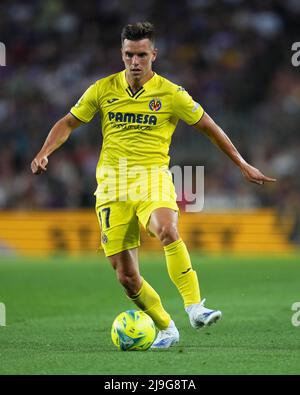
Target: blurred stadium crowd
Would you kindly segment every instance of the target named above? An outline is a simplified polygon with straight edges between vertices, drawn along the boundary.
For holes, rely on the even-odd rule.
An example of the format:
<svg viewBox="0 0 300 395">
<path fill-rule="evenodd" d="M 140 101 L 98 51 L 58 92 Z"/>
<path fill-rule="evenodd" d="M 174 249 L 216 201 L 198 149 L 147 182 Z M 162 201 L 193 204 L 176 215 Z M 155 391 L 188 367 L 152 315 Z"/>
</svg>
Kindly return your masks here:
<svg viewBox="0 0 300 395">
<path fill-rule="evenodd" d="M 33 0 L 29 1 L 2 0 L 0 4 L 0 39 L 7 47 L 7 67 L 0 67 L 0 209 L 25 209 L 75 207 L 89 207 L 94 205 L 95 169 L 101 147 L 100 120 L 98 116 L 89 124 L 77 129 L 65 145 L 51 157 L 47 176 L 33 177 L 30 171 L 30 163 L 55 121 L 67 113 L 88 86 L 97 79 L 121 70 L 123 66 L 120 55 L 120 32 L 125 23 L 148 20 L 156 25 L 159 56 L 154 66 L 154 70 L 184 87 L 224 129 L 247 160 L 268 175 L 278 179 L 277 184 L 263 187 L 247 184 L 233 164 L 197 131 L 181 122 L 174 135 L 171 149 L 172 165 L 205 165 L 205 209 L 277 207 L 282 215 L 288 211 L 300 217 L 300 159 L 300 67 L 292 67 L 291 60 L 293 42 L 299 41 L 300 2 L 296 0 L 245 1 L 241 0 L 198 0 L 174 1 L 148 0 L 138 2 L 130 0 L 48 1 Z"/>
</svg>

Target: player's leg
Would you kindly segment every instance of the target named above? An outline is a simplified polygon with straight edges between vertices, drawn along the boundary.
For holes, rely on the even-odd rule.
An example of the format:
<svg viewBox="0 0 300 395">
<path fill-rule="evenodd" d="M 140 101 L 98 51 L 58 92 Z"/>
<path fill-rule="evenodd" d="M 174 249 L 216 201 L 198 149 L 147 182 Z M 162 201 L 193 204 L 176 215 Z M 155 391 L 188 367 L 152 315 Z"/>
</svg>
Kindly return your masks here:
<svg viewBox="0 0 300 395">
<path fill-rule="evenodd" d="M 180 237 L 177 227 L 178 219 L 178 207 L 176 201 L 176 194 L 171 173 L 166 169 L 162 169 L 155 173 L 156 177 L 151 177 L 150 192 L 148 191 L 147 199 L 139 204 L 137 209 L 137 213 L 139 220 L 152 236 L 156 236 L 161 242 L 164 248 L 166 257 L 168 272 L 172 280 L 178 289 L 184 301 L 184 305 L 187 306 L 200 302 L 200 294 L 198 281 L 196 272 L 192 270 L 191 262 L 188 252 L 184 243 Z"/>
<path fill-rule="evenodd" d="M 138 260 L 138 248 L 132 248 L 107 257 L 116 273 L 117 279 L 123 287 L 128 297 L 130 298 L 134 295 L 136 295 L 141 288 L 142 284 L 142 278 L 139 271 Z"/>
<path fill-rule="evenodd" d="M 166 329 L 169 325 L 171 321 L 171 317 L 165 310 L 162 305 L 161 300 L 158 294 L 140 274 L 139 269 L 137 248 L 123 251 L 107 257 L 116 272 L 117 278 L 120 283 L 124 288 L 127 295 L 139 308 L 147 313 L 153 320 L 156 325 L 159 329 Z"/>
<path fill-rule="evenodd" d="M 168 271 L 170 278 L 176 286 L 183 299 L 184 303 L 185 309 L 189 315 L 191 325 L 196 328 L 211 324 L 217 321 L 221 316 L 221 312 L 205 308 L 203 304 L 204 300 L 200 304 L 200 292 L 197 274 L 193 269 L 188 251 L 185 244 L 179 235 L 177 226 L 178 220 L 178 215 L 176 211 L 169 208 L 162 207 L 154 210 L 151 214 L 148 225 L 149 231 L 157 236 L 163 246 L 165 253 Z"/>
<path fill-rule="evenodd" d="M 178 224 L 178 213 L 170 208 L 161 207 L 154 210 L 151 214 L 149 221 L 148 228 L 151 233 L 155 234 L 162 244 L 164 248 L 168 272 L 171 279 L 176 286 L 183 299 L 185 308 L 190 305 L 200 303 L 200 293 L 197 273 L 193 270 L 189 254 L 185 244 L 180 237 L 177 226 Z"/>
<path fill-rule="evenodd" d="M 97 199 L 96 206 L 96 210 L 101 230 L 101 246 L 116 272 L 117 278 L 124 288 L 128 297 L 142 310 L 146 312 L 153 320 L 157 327 L 161 330 L 166 330 L 173 322 L 170 316 L 163 307 L 159 296 L 156 292 L 141 276 L 139 272 L 137 248 L 140 243 L 140 236 L 139 227 L 134 205 L 129 202 L 102 202 Z M 179 340 L 179 334 L 176 339 L 170 338 L 164 343 L 164 347 L 168 347 Z"/>
</svg>

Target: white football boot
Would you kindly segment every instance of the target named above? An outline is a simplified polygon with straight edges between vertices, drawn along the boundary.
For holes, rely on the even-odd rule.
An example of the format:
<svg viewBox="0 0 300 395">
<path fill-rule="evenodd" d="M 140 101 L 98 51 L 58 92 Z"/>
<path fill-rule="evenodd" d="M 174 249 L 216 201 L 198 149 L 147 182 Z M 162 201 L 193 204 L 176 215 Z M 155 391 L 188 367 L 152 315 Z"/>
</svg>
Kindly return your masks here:
<svg viewBox="0 0 300 395">
<path fill-rule="evenodd" d="M 160 330 L 154 342 L 151 347 L 153 349 L 165 349 L 170 347 L 179 342 L 179 333 L 177 329 L 173 320 L 170 323 L 168 328 L 164 330 Z"/>
<path fill-rule="evenodd" d="M 222 316 L 222 315 L 221 311 L 217 310 L 212 310 L 204 307 L 204 305 L 205 299 L 204 298 L 202 302 L 197 304 L 193 304 L 185 308 L 186 312 L 188 313 L 190 321 L 192 327 L 197 329 L 206 326 L 208 326 L 218 321 Z"/>
</svg>

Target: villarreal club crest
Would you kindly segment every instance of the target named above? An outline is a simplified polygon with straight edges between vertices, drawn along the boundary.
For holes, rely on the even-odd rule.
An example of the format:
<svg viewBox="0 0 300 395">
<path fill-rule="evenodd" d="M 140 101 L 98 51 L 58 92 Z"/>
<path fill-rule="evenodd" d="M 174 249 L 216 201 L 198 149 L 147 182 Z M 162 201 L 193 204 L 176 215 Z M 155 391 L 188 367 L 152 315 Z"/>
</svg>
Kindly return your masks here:
<svg viewBox="0 0 300 395">
<path fill-rule="evenodd" d="M 155 98 L 156 99 L 152 99 L 149 103 L 149 107 L 151 110 L 156 112 L 160 110 L 162 106 L 162 105 L 161 101 L 159 99 Z"/>
</svg>

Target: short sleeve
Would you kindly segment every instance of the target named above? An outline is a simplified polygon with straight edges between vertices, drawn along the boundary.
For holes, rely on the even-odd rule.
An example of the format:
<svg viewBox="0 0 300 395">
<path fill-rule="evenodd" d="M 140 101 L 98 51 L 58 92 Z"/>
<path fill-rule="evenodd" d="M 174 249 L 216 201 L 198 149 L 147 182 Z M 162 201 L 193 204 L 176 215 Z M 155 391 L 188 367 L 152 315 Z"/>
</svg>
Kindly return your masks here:
<svg viewBox="0 0 300 395">
<path fill-rule="evenodd" d="M 71 108 L 70 113 L 83 122 L 87 122 L 91 121 L 94 116 L 99 109 L 98 105 L 97 90 L 96 84 L 93 84 L 88 88 L 74 106 Z"/>
<path fill-rule="evenodd" d="M 173 112 L 176 117 L 182 120 L 189 125 L 194 125 L 200 120 L 204 113 L 204 110 L 199 103 L 195 102 L 185 89 L 179 86 L 173 96 L 172 107 Z"/>
</svg>

